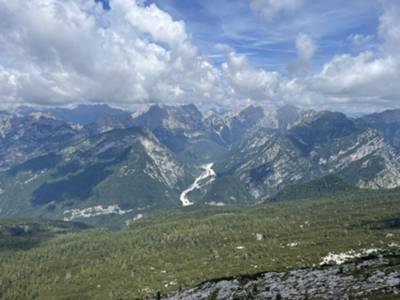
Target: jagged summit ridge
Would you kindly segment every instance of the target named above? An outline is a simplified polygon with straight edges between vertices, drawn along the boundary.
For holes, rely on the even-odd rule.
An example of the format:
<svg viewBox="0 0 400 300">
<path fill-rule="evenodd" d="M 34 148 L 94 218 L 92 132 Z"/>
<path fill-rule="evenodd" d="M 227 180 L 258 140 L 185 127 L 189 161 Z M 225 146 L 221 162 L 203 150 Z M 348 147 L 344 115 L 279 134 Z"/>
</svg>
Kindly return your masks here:
<svg viewBox="0 0 400 300">
<path fill-rule="evenodd" d="M 168 207 L 178 207 L 185 203 L 215 203 L 219 205 L 268 201 L 288 186 L 305 183 L 324 176 L 331 175 L 354 187 L 373 189 L 400 187 L 400 158 L 398 144 L 400 133 L 395 127 L 397 123 L 397 111 L 391 111 L 355 119 L 338 112 L 328 112 L 305 111 L 288 105 L 276 111 L 253 105 L 235 111 L 221 114 L 214 112 L 204 114 L 194 105 L 150 105 L 134 114 L 101 107 L 101 114 L 96 117 L 95 113 L 100 107 L 94 107 L 94 121 L 88 124 L 72 123 L 59 118 L 55 109 L 24 114 L 0 113 L 0 216 L 25 216 L 29 215 L 62 216 L 64 211 L 75 209 L 84 210 L 93 207 L 118 207 L 123 211 L 131 212 L 119 217 L 132 218 L 147 211 Z M 195 181 L 205 175 L 204 166 L 213 162 L 212 171 L 208 171 L 205 183 Z M 72 114 L 79 115 L 81 109 L 86 112 L 90 107 L 76 107 Z M 386 114 L 390 115 L 390 122 L 385 119 Z"/>
</svg>

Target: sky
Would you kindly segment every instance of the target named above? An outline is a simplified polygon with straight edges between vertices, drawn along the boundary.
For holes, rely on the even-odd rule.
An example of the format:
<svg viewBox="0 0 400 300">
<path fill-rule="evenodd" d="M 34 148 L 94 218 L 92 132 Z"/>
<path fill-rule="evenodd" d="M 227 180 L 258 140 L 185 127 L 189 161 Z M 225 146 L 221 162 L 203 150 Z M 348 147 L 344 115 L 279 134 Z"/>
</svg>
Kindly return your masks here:
<svg viewBox="0 0 400 300">
<path fill-rule="evenodd" d="M 182 104 L 193 103 L 202 108 L 234 108 L 254 104 L 269 107 L 277 107 L 287 104 L 295 105 L 306 109 L 327 109 L 359 114 L 400 107 L 400 1 L 392 0 L 128 0 L 0 0 L 0 109 L 12 108 L 20 105 L 67 106 L 85 103 L 106 103 L 114 106 L 130 108 L 147 103 Z"/>
</svg>

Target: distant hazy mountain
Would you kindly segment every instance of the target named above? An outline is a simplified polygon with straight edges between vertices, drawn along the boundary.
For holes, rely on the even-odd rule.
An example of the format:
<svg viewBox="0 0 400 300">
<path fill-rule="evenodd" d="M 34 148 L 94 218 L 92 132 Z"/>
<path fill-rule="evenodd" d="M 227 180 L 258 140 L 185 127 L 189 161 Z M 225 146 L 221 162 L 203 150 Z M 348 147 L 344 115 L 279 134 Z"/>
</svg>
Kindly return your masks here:
<svg viewBox="0 0 400 300">
<path fill-rule="evenodd" d="M 214 113 L 208 114 L 206 118 L 206 122 L 215 132 L 224 143 L 229 146 L 234 144 L 241 140 L 247 133 L 259 123 L 267 118 L 262 107 L 248 106 L 241 110 L 237 111 L 229 112 L 221 116 Z M 270 121 L 266 126 L 274 126 L 269 123 L 273 120 L 266 120 Z"/>
<path fill-rule="evenodd" d="M 358 119 L 357 118 L 357 122 L 360 127 L 369 128 L 373 128 L 380 132 L 385 139 L 385 141 L 389 143 L 396 148 L 400 150 L 400 109 L 396 110 L 388 110 L 381 113 L 377 113 L 365 116 Z"/>
<path fill-rule="evenodd" d="M 297 121 L 302 114 L 304 114 L 304 112 L 300 109 L 294 106 L 290 105 L 285 105 L 277 110 L 276 113 L 276 118 L 279 129 L 280 128 L 286 129 L 296 121 Z"/>
<path fill-rule="evenodd" d="M 51 114 L 54 118 L 70 123 L 74 123 L 84 125 L 86 125 L 107 117 L 114 116 L 118 116 L 120 117 L 125 116 L 130 114 L 123 110 L 113 108 L 107 105 L 80 105 L 74 108 L 51 108 L 45 109 L 46 112 Z M 24 116 L 28 116 L 33 112 L 37 111 L 37 108 L 33 107 L 21 107 L 16 111 L 20 114 Z"/>
<path fill-rule="evenodd" d="M 69 124 L 62 121 L 58 120 L 46 113 L 31 113 L 30 115 L 22 117 L 8 114 L 3 114 L 0 118 L 0 167 L 4 168 L 6 166 L 26 160 L 30 157 L 58 149 L 72 140 L 80 138 L 81 132 Z"/>
<path fill-rule="evenodd" d="M 230 155 L 226 160 L 218 163 L 215 167 L 219 178 L 212 184 L 225 193 L 217 195 L 225 200 L 239 197 L 232 185 L 238 186 L 237 180 L 251 194 L 255 201 L 265 200 L 277 193 L 285 186 L 311 180 L 315 178 L 329 174 L 335 174 L 349 183 L 366 188 L 392 188 L 400 185 L 400 157 L 397 151 L 390 145 L 386 143 L 381 135 L 376 130 L 358 128 L 354 121 L 339 113 L 324 112 L 307 114 L 286 131 L 280 131 L 272 129 L 259 129 L 250 137 L 242 142 Z M 206 201 L 215 200 L 211 198 Z M 230 178 L 227 182 L 225 178 Z M 225 184 L 220 183 L 225 180 Z"/>
<path fill-rule="evenodd" d="M 193 105 L 174 106 L 152 105 L 139 110 L 133 114 L 103 106 L 88 107 L 80 106 L 73 110 L 53 109 L 46 111 L 14 114 L 5 112 L 0 112 L 0 216 L 42 216 L 72 219 L 80 219 L 106 215 L 130 218 L 150 210 L 180 206 L 184 204 L 200 202 L 215 205 L 251 203 L 273 199 L 289 186 L 302 184 L 325 176 L 340 179 L 332 189 L 342 186 L 353 186 L 359 188 L 392 188 L 400 186 L 400 175 L 399 132 L 400 116 L 399 111 L 389 111 L 356 119 L 352 119 L 341 113 L 306 111 L 290 106 L 271 111 L 255 106 L 249 106 L 237 111 L 223 114 L 201 112 Z M 77 124 L 80 117 L 85 117 L 84 124 Z"/>
<path fill-rule="evenodd" d="M 159 140 L 179 156 L 186 160 L 198 162 L 211 161 L 220 157 L 226 153 L 227 149 L 216 133 L 208 125 L 205 121 L 201 112 L 193 105 L 174 106 L 158 105 L 152 105 L 136 112 L 132 115 L 133 125 L 147 128 L 151 130 Z"/>
<path fill-rule="evenodd" d="M 124 129 L 136 126 L 133 123 L 132 115 L 128 113 L 129 114 L 110 115 L 100 118 L 91 123 L 84 126 L 83 128 L 85 132 L 89 135 L 93 135 L 108 132 L 117 129 Z"/>
<path fill-rule="evenodd" d="M 319 113 L 306 114 L 296 123 L 290 127 L 286 135 L 291 140 L 294 145 L 304 153 L 304 155 L 308 155 L 316 146 L 321 145 L 334 140 L 340 138 L 356 133 L 358 129 L 353 121 L 341 113 L 331 112 L 321 112 Z"/>
</svg>

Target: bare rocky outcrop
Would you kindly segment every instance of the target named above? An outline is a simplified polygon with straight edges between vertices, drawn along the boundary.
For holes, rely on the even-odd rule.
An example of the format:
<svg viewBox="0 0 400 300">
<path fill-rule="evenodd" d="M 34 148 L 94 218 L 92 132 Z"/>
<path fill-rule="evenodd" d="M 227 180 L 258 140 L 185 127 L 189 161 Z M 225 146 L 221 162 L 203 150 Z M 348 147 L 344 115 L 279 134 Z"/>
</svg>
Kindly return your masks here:
<svg viewBox="0 0 400 300">
<path fill-rule="evenodd" d="M 222 299 L 226 300 L 233 299 L 345 299 L 353 298 L 372 299 L 385 295 L 400 295 L 400 249 L 374 252 L 368 255 L 340 265 L 327 265 L 316 268 L 310 268 L 294 270 L 287 272 L 271 272 L 210 282 L 205 283 L 195 288 L 163 296 L 161 299 L 176 300 L 209 299 Z"/>
</svg>

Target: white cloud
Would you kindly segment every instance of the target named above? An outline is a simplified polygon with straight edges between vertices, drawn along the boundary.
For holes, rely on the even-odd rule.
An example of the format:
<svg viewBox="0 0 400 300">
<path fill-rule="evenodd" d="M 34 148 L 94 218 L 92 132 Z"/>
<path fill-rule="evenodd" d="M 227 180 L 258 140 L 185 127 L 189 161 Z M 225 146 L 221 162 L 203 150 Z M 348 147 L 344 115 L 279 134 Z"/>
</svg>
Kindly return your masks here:
<svg viewBox="0 0 400 300">
<path fill-rule="evenodd" d="M 91 101 L 105 102 L 125 106 L 149 101 L 174 103 L 191 102 L 206 106 L 232 106 L 246 101 L 264 102 L 276 100 L 281 79 L 278 73 L 254 68 L 245 55 L 235 53 L 232 48 L 222 47 L 226 54 L 226 62 L 219 68 L 197 53 L 197 49 L 191 42 L 184 23 L 173 19 L 154 5 L 144 6 L 130 0 L 112 0 L 110 11 L 104 11 L 101 6 L 84 0 L 67 1 L 55 0 L 37 0 L 33 1 L 17 0 L 11 2 L 0 0 L 0 19 L 5 30 L 0 29 L 0 53 L 5 61 L 0 70 L 1 97 L 3 106 L 23 103 L 45 105 L 71 104 Z"/>
<path fill-rule="evenodd" d="M 377 51 L 363 51 L 357 55 L 343 54 L 337 55 L 330 61 L 324 65 L 321 72 L 303 80 L 303 82 L 310 91 L 318 93 L 321 97 L 325 97 L 325 104 L 329 106 L 339 106 L 352 105 L 358 109 L 367 110 L 381 109 L 387 107 L 399 106 L 400 100 L 400 55 L 398 51 L 400 44 L 400 5 L 394 1 L 382 1 L 384 12 L 380 19 L 379 34 L 382 41 L 381 48 Z"/>
<path fill-rule="evenodd" d="M 308 35 L 303 33 L 299 33 L 295 41 L 295 45 L 297 53 L 297 59 L 289 64 L 288 67 L 289 74 L 292 76 L 301 76 L 307 73 L 310 66 L 310 63 L 316 51 L 317 47 L 312 38 Z"/>
<path fill-rule="evenodd" d="M 310 61 L 312 58 L 316 50 L 316 46 L 314 42 L 309 35 L 303 33 L 299 33 L 297 37 L 295 42 L 298 55 L 299 59 L 306 61 Z"/>
<path fill-rule="evenodd" d="M 395 55 L 399 56 L 400 54 L 398 50 L 400 46 L 400 3 L 395 0 L 380 0 L 381 3 L 384 9 L 384 12 L 380 18 L 380 22 L 378 30 L 381 38 L 383 39 L 382 52 L 388 55 Z"/>
<path fill-rule="evenodd" d="M 191 102 L 205 106 L 233 106 L 246 102 L 277 105 L 289 103 L 312 108 L 355 110 L 372 110 L 398 106 L 400 99 L 400 26 L 400 4 L 393 0 L 381 1 L 383 13 L 379 20 L 378 37 L 381 43 L 377 50 L 363 51 L 355 55 L 347 54 L 338 54 L 324 64 L 319 72 L 310 75 L 308 67 L 316 52 L 316 43 L 306 34 L 300 32 L 294 42 L 297 54 L 290 76 L 254 67 L 244 54 L 237 53 L 228 45 L 217 45 L 217 49 L 222 52 L 225 62 L 218 66 L 199 54 L 183 21 L 177 21 L 154 5 L 145 5 L 133 0 L 111 0 L 111 11 L 104 11 L 100 4 L 84 0 L 0 0 L 0 105 L 6 107 L 23 103 L 45 105 L 68 104 L 95 101 L 125 106 L 151 101 L 173 103 Z M 295 12 L 301 6 L 302 1 L 250 0 L 251 7 L 268 18 Z M 361 40 L 367 37 L 354 35 L 353 40 Z"/>
<path fill-rule="evenodd" d="M 0 0 L 0 77 L 1 91 L 0 95 L 3 106 L 22 103 L 39 104 L 63 104 L 90 101 L 109 102 L 120 105 L 128 105 L 148 101 L 194 101 L 198 102 L 209 101 L 221 93 L 216 82 L 219 72 L 197 53 L 196 47 L 192 45 L 183 21 L 174 21 L 169 15 L 154 5 L 144 6 L 132 0 L 112 0 L 110 11 L 104 11 L 100 4 L 83 0 L 66 1 L 56 0 L 18 0 L 12 1 Z"/>
<path fill-rule="evenodd" d="M 266 18 L 267 20 L 271 20 L 278 16 L 283 15 L 289 15 L 293 13 L 299 9 L 303 4 L 303 0 L 250 0 L 250 8 L 255 12 Z"/>
<path fill-rule="evenodd" d="M 270 101 L 276 97 L 277 90 L 281 79 L 278 73 L 274 72 L 268 72 L 262 69 L 253 68 L 245 55 L 235 53 L 232 51 L 228 53 L 226 62 L 222 64 L 222 71 L 223 77 L 226 81 L 237 101 L 250 101 L 265 102 Z"/>
<path fill-rule="evenodd" d="M 398 68 L 399 62 L 392 57 L 386 57 L 378 58 L 371 52 L 364 52 L 356 56 L 344 55 L 337 56 L 332 60 L 325 64 L 321 73 L 313 77 L 313 83 L 309 85 L 323 94 L 330 94 L 338 96 L 376 97 L 389 98 L 399 95 L 400 90 L 394 86 L 390 87 L 390 82 L 399 79 L 399 75 Z"/>
<path fill-rule="evenodd" d="M 187 42 L 187 35 L 184 22 L 180 21 L 174 21 L 169 14 L 159 9 L 156 5 L 152 4 L 147 7 L 140 7 L 132 1 L 115 1 L 112 6 L 113 9 L 118 11 L 122 16 L 126 11 L 125 18 L 126 20 L 139 31 L 149 33 L 156 41 L 165 42 L 172 46 L 178 46 Z"/>
<path fill-rule="evenodd" d="M 372 35 L 355 34 L 351 34 L 347 39 L 348 40 L 351 42 L 354 47 L 359 48 L 369 47 L 372 42 L 374 38 Z"/>
</svg>

